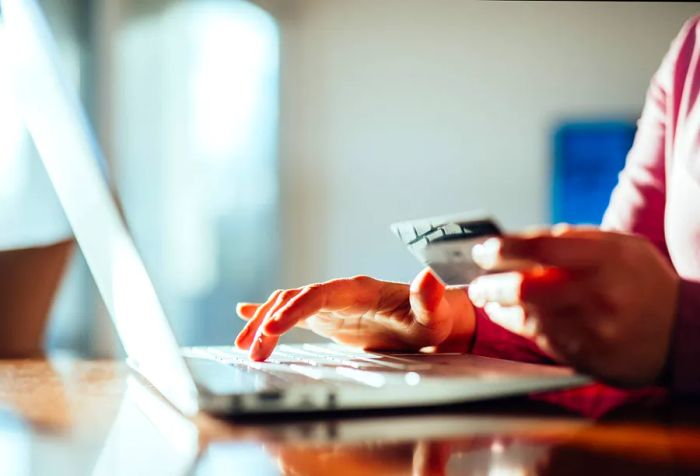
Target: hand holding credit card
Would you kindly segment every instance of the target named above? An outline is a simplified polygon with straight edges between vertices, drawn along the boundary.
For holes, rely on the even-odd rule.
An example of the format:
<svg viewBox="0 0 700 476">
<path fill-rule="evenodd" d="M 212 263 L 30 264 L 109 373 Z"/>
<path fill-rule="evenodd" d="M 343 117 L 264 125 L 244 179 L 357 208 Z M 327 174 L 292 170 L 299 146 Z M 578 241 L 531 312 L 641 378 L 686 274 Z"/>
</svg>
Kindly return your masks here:
<svg viewBox="0 0 700 476">
<path fill-rule="evenodd" d="M 420 262 L 429 267 L 445 285 L 458 286 L 466 286 L 475 278 L 486 273 L 472 259 L 472 248 L 492 237 L 502 235 L 500 228 L 493 219 L 483 212 L 468 212 L 459 214 L 399 222 L 390 226 L 394 234 L 402 240 L 409 250 Z"/>
</svg>

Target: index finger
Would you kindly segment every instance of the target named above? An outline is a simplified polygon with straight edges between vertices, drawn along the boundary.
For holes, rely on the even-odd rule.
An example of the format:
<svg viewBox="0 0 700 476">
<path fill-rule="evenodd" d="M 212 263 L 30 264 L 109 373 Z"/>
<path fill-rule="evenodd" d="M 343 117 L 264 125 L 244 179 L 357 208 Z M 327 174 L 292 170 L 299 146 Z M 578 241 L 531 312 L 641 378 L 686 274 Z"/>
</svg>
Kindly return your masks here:
<svg viewBox="0 0 700 476">
<path fill-rule="evenodd" d="M 535 264 L 568 268 L 586 268 L 597 265 L 607 256 L 614 252 L 616 243 L 602 234 L 599 236 L 559 236 L 545 235 L 529 236 L 506 236 L 498 238 L 492 238 L 473 250 L 473 259 L 482 267 L 489 270 L 503 269 L 510 262 L 529 262 Z"/>
<path fill-rule="evenodd" d="M 279 335 L 294 327 L 298 322 L 322 311 L 338 311 L 351 307 L 364 297 L 367 286 L 373 279 L 364 277 L 344 279 L 338 279 L 307 287 L 274 314 L 265 325 L 264 332 L 269 335 Z"/>
</svg>

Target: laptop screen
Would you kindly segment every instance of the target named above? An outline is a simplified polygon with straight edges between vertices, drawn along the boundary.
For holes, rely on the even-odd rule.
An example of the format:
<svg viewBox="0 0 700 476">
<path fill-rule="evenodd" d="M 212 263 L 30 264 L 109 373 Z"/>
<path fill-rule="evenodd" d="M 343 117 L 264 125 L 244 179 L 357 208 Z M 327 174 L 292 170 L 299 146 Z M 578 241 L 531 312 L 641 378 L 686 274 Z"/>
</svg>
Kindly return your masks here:
<svg viewBox="0 0 700 476">
<path fill-rule="evenodd" d="M 197 411 L 196 390 L 190 374 L 179 352 L 177 343 L 147 272 L 122 219 L 101 168 L 102 154 L 75 92 L 68 87 L 68 82 L 60 70 L 57 55 L 58 49 L 45 18 L 35 0 L 0 0 L 2 10 L 4 47 L 0 55 L 7 62 L 12 75 L 10 80 L 20 113 L 35 144 L 106 306 L 114 322 L 124 348 L 143 374 L 174 404 L 187 415 Z"/>
</svg>

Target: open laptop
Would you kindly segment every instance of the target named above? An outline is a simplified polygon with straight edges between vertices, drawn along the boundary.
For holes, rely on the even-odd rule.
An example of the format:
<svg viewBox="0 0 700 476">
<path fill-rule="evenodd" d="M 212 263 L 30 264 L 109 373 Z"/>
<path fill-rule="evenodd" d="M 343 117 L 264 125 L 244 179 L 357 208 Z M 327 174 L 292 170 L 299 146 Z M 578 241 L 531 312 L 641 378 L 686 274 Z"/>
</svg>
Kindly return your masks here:
<svg viewBox="0 0 700 476">
<path fill-rule="evenodd" d="M 565 368 L 533 365 L 466 355 L 394 355 L 364 352 L 334 344 L 281 345 L 265 363 L 251 362 L 244 353 L 232 347 L 200 347 L 180 349 L 148 274 L 123 221 L 102 170 L 102 155 L 76 94 L 69 86 L 58 65 L 57 47 L 42 13 L 35 0 L 0 0 L 3 24 L 4 60 L 8 61 L 19 108 L 55 189 L 133 368 L 155 386 L 157 390 L 186 416 L 201 410 L 221 415 L 247 415 L 273 413 L 426 406 L 513 395 L 579 385 L 589 380 Z"/>
</svg>

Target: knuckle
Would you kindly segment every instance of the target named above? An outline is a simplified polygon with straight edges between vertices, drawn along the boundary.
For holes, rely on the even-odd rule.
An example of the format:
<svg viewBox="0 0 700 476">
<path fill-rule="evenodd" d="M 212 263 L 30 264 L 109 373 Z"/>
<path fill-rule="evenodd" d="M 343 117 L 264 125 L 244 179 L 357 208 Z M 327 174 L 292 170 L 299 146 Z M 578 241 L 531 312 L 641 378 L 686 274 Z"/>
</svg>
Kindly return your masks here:
<svg viewBox="0 0 700 476">
<path fill-rule="evenodd" d="M 320 285 L 313 284 L 315 285 L 310 285 L 303 287 L 295 297 L 293 304 L 300 305 L 298 304 L 306 303 L 315 296 L 323 289 Z"/>
<path fill-rule="evenodd" d="M 277 298 L 283 291 L 282 289 L 277 289 L 270 294 L 269 301 L 276 300 Z"/>
<path fill-rule="evenodd" d="M 573 226 L 567 223 L 557 223 L 552 228 L 552 235 L 556 237 L 564 237 L 572 234 L 576 231 Z"/>
<path fill-rule="evenodd" d="M 321 291 L 325 288 L 325 283 L 314 283 L 304 287 L 302 293 L 306 295 L 314 293 L 317 293 Z"/>
<path fill-rule="evenodd" d="M 357 285 L 362 286 L 366 286 L 372 284 L 374 281 L 374 279 L 368 276 L 364 275 L 359 275 L 349 278 L 349 282 L 350 281 Z"/>
<path fill-rule="evenodd" d="M 279 297 L 278 295 L 278 300 L 282 301 L 290 298 L 297 292 L 294 290 L 288 289 L 280 292 Z"/>
</svg>

